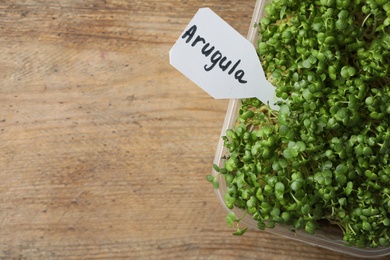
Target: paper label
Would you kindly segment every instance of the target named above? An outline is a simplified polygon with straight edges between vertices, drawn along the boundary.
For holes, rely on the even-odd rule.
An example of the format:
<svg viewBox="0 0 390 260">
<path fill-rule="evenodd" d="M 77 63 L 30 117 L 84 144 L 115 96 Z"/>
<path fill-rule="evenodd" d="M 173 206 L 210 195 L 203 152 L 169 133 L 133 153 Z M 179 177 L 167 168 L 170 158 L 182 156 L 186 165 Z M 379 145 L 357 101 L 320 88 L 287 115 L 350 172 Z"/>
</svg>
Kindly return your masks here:
<svg viewBox="0 0 390 260">
<path fill-rule="evenodd" d="M 169 52 L 171 65 L 173 66 L 214 98 L 219 99 L 232 99 L 256 97 L 264 103 L 269 104 L 272 109 L 278 110 L 278 106 L 275 105 L 275 87 L 266 80 L 264 72 L 253 44 L 244 37 L 217 15 L 210 8 L 200 8 Z"/>
</svg>

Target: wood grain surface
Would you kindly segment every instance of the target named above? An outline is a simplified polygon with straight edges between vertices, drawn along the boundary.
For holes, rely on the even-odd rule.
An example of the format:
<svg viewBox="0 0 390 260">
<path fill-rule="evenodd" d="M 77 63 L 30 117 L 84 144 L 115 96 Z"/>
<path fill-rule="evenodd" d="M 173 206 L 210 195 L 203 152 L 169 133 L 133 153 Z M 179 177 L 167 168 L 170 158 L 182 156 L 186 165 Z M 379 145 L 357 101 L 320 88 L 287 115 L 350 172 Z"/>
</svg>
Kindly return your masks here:
<svg viewBox="0 0 390 260">
<path fill-rule="evenodd" d="M 0 259 L 301 259 L 353 259 L 346 256 L 267 233 L 253 230 L 241 237 L 234 237 L 224 220 L 226 213 L 219 203 L 210 184 L 206 182 L 205 176 L 211 172 L 211 166 L 227 106 L 228 100 L 214 100 L 168 64 L 168 52 L 199 7 L 210 7 L 243 35 L 247 34 L 256 0 L 206 0 L 202 1 L 158 0 L 46 0 L 0 0 Z"/>
</svg>

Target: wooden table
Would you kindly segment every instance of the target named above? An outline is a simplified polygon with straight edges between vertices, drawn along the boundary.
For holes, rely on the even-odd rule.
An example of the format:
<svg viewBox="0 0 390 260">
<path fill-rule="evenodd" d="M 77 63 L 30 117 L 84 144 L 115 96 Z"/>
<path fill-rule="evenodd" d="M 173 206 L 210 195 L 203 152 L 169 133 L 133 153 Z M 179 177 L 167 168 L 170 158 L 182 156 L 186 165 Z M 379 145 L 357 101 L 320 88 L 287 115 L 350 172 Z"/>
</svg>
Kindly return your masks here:
<svg viewBox="0 0 390 260">
<path fill-rule="evenodd" d="M 206 182 L 205 176 L 211 172 L 211 166 L 228 102 L 227 100 L 214 100 L 168 64 L 168 52 L 199 7 L 209 6 L 243 35 L 247 33 L 256 0 L 161 1 L 89 0 L 1 0 L 0 5 L 0 248 L 0 259 L 79 259 L 83 258 L 160 259 L 349 259 L 343 255 L 258 231 L 250 231 L 242 237 L 234 237 L 224 220 L 226 213 L 218 201 L 210 184 Z"/>
</svg>

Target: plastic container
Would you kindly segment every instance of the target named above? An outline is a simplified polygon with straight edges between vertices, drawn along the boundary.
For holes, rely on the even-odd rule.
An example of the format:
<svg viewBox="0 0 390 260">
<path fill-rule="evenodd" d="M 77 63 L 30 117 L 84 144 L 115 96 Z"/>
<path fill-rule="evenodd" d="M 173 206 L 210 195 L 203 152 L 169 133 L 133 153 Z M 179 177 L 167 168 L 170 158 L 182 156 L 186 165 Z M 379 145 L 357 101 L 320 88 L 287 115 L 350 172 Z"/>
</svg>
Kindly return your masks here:
<svg viewBox="0 0 390 260">
<path fill-rule="evenodd" d="M 258 230 L 258 232 L 267 232 L 278 235 L 308 244 L 328 249 L 334 251 L 357 257 L 366 258 L 376 258 L 390 255 L 390 247 L 366 248 L 361 248 L 346 246 L 342 238 L 342 234 L 339 228 L 330 226 L 325 227 L 321 230 L 316 231 L 316 234 L 312 235 L 307 233 L 303 230 L 291 232 L 290 227 L 281 225 L 276 225 L 275 228 L 267 228 L 263 231 L 259 230 L 256 221 L 252 219 L 251 215 L 247 214 L 242 220 L 241 223 L 249 228 Z M 227 111 L 221 133 L 221 137 L 225 135 L 227 129 L 233 129 L 237 118 L 241 103 L 240 99 L 232 99 L 229 103 Z M 248 40 L 255 44 L 258 36 L 257 30 L 253 25 L 257 23 L 264 14 L 264 7 L 270 0 L 257 0 L 252 19 L 250 28 L 247 37 Z M 224 158 L 229 155 L 229 151 L 223 146 L 223 140 L 220 137 L 215 156 L 214 163 L 222 168 L 224 163 Z M 224 197 L 226 190 L 226 185 L 224 177 L 220 175 L 219 180 L 219 189 L 216 189 L 215 192 L 220 202 L 227 211 L 231 211 L 231 210 L 227 208 L 224 201 Z M 244 214 L 243 210 L 236 208 L 232 209 L 238 217 Z M 216 177 L 217 173 L 213 170 L 212 174 Z"/>
</svg>

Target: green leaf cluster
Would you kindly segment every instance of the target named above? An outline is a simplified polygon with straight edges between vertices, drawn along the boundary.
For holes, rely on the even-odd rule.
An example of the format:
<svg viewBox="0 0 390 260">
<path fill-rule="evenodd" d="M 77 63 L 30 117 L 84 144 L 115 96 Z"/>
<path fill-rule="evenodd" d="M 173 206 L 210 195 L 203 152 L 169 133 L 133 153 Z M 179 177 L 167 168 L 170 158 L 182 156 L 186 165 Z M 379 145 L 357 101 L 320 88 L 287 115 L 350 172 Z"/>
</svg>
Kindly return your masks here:
<svg viewBox="0 0 390 260">
<path fill-rule="evenodd" d="M 267 77 L 277 88 L 276 93 L 280 99 L 278 112 L 272 111 L 255 98 L 242 101 L 236 127 L 228 130 L 223 138 L 224 144 L 229 151 L 229 157 L 217 171 L 225 177 L 227 185 L 225 201 L 229 208 L 239 207 L 251 214 L 260 229 L 271 228 L 279 223 L 314 234 L 324 220 L 341 228 L 346 244 L 361 247 L 389 246 L 390 240 L 390 167 L 389 159 L 390 139 L 390 2 L 381 0 L 273 0 L 266 8 L 267 15 L 258 24 L 260 39 L 257 50 Z M 228 224 L 237 220 L 231 216 Z M 209 177 L 214 184 L 217 179 Z"/>
</svg>

